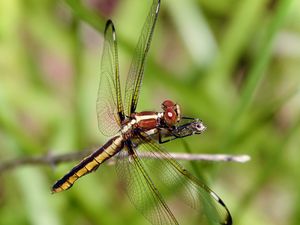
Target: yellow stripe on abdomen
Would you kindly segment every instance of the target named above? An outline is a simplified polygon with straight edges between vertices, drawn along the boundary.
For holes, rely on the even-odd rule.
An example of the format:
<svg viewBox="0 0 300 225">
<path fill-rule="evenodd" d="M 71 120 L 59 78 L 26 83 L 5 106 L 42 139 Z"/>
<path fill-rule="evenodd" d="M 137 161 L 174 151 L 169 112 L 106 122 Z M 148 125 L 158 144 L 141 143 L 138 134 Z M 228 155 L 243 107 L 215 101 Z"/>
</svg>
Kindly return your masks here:
<svg viewBox="0 0 300 225">
<path fill-rule="evenodd" d="M 108 141 L 106 144 L 85 158 L 68 173 L 62 178 L 55 183 L 52 188 L 52 193 L 60 192 L 67 189 L 71 188 L 77 179 L 97 169 L 101 163 L 110 158 L 122 149 L 124 144 L 124 141 L 122 136 L 116 136 Z"/>
</svg>

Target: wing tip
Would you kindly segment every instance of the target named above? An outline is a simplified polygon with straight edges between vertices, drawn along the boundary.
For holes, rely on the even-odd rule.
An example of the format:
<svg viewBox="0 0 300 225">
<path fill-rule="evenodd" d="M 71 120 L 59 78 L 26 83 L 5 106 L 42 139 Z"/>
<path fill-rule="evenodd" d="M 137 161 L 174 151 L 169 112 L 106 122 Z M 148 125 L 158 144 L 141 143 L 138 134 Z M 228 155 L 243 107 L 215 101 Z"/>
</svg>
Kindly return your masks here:
<svg viewBox="0 0 300 225">
<path fill-rule="evenodd" d="M 229 213 L 225 221 L 223 221 L 225 222 L 221 224 L 223 225 L 232 225 L 233 223 L 233 221 L 230 213 Z"/>
<path fill-rule="evenodd" d="M 105 30 L 104 33 L 106 33 L 110 26 L 112 28 L 113 34 L 115 32 L 115 28 L 112 20 L 110 19 L 108 19 L 105 26 Z"/>
</svg>

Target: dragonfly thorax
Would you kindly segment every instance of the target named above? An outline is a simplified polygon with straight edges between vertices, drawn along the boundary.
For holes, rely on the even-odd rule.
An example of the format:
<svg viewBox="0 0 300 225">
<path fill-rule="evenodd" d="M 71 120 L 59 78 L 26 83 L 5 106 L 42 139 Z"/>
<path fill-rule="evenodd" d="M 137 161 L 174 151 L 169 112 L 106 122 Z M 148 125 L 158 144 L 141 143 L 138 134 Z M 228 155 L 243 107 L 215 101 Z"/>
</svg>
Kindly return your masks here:
<svg viewBox="0 0 300 225">
<path fill-rule="evenodd" d="M 123 125 L 121 131 L 122 135 L 126 138 L 129 138 L 133 136 L 135 130 L 138 130 L 146 132 L 160 126 L 164 113 L 162 112 L 144 111 L 142 112 L 132 113 L 129 119 Z"/>
<path fill-rule="evenodd" d="M 181 117 L 179 105 L 170 100 L 165 100 L 162 105 L 163 112 L 145 111 L 132 113 L 129 118 L 124 121 L 122 127 L 121 132 L 125 139 L 132 137 L 134 133 L 134 131 L 138 130 L 140 131 L 147 132 L 152 130 L 156 130 L 156 128 L 168 128 L 172 127 L 179 122 Z"/>
</svg>

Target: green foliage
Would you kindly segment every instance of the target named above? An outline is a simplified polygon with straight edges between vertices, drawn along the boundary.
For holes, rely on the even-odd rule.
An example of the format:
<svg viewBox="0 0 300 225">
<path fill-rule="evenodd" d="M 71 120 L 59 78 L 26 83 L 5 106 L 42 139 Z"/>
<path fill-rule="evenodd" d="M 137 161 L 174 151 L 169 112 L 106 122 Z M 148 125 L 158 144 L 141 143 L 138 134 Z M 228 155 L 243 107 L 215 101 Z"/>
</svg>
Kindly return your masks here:
<svg viewBox="0 0 300 225">
<path fill-rule="evenodd" d="M 208 184 L 220 195 L 232 212 L 235 224 L 252 225 L 299 224 L 300 188 L 299 160 L 300 110 L 299 98 L 300 82 L 300 1 L 285 0 L 273 1 L 260 0 L 226 1 L 190 0 L 186 1 L 162 0 L 162 6 L 145 71 L 145 77 L 137 110 L 158 110 L 163 99 L 173 99 L 182 106 L 183 115 L 201 118 L 208 128 L 204 135 L 187 138 L 188 148 L 197 153 L 224 153 L 249 154 L 253 159 L 246 164 L 224 163 L 193 163 L 191 172 L 210 178 Z M 126 78 L 126 72 L 151 1 L 143 0 L 109 1 L 44 1 L 32 0 L 26 1 L 0 1 L 0 151 L 1 161 L 19 157 L 47 154 L 59 154 L 102 145 L 107 139 L 98 133 L 95 108 L 100 70 L 100 61 L 104 27 L 108 15 L 115 23 L 119 44 L 122 83 Z M 74 162 L 53 167 L 20 167 L 0 175 L 0 224 L 148 224 L 120 191 L 113 167 L 104 165 L 95 173 L 83 178 L 69 191 L 55 195 L 50 195 L 50 188 L 54 181 L 70 169 Z M 182 152 L 187 150 L 179 140 L 165 145 L 166 150 Z"/>
</svg>

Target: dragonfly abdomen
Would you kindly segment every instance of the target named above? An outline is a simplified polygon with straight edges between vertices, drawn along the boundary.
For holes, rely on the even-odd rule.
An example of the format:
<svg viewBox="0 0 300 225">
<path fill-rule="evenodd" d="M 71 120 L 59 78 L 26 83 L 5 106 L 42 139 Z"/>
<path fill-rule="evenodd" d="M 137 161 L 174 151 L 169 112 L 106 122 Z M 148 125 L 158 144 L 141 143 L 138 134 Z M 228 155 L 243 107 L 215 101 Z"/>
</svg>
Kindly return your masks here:
<svg viewBox="0 0 300 225">
<path fill-rule="evenodd" d="M 104 145 L 85 158 L 62 178 L 55 183 L 52 188 L 52 193 L 55 193 L 70 189 L 77 179 L 91 172 L 96 170 L 99 166 L 101 164 L 105 161 L 110 158 L 117 153 L 122 149 L 124 145 L 124 141 L 123 137 L 120 135 L 113 138 L 112 138 Z"/>
</svg>

